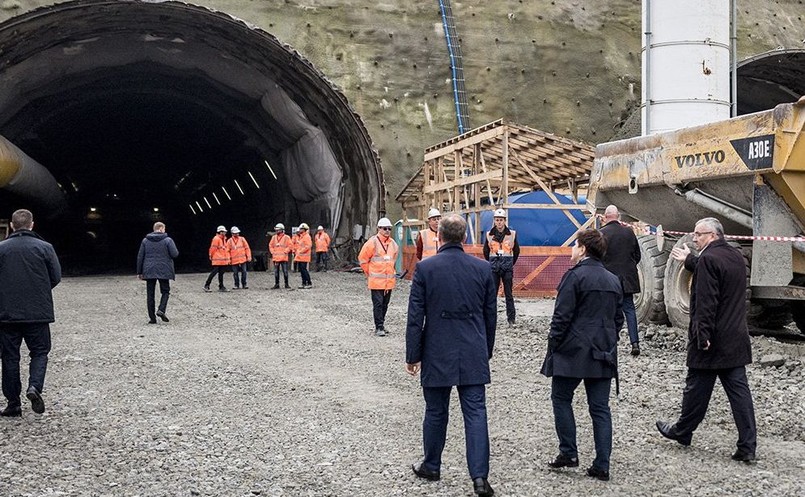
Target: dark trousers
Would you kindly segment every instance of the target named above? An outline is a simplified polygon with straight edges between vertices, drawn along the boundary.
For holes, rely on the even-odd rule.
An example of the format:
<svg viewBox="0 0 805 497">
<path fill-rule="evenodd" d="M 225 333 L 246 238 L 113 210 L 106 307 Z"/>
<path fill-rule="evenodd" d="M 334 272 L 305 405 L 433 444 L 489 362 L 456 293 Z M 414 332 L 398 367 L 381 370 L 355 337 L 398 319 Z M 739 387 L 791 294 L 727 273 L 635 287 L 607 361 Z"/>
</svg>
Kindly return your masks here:
<svg viewBox="0 0 805 497">
<path fill-rule="evenodd" d="M 374 324 L 376 329 L 384 329 L 384 324 L 385 318 L 389 304 L 392 291 L 390 290 L 376 290 L 372 289 L 371 294 L 373 309 Z"/>
<path fill-rule="evenodd" d="M 309 262 L 298 262 L 297 264 L 301 277 L 303 286 L 312 284 L 308 268 Z"/>
<path fill-rule="evenodd" d="M 514 322 L 516 317 L 513 294 L 512 292 L 513 286 L 513 271 L 506 271 L 501 273 L 493 271 L 494 282 L 496 291 L 499 287 L 502 279 L 506 304 L 507 320 L 510 322 Z"/>
<path fill-rule="evenodd" d="M 282 271 L 285 287 L 289 287 L 288 280 L 288 264 L 287 260 L 282 262 L 275 262 L 274 266 L 275 286 L 279 286 L 279 277 L 280 271 Z"/>
<path fill-rule="evenodd" d="M 605 471 L 609 471 L 612 442 L 612 426 L 609 399 L 611 384 L 611 378 L 575 378 L 556 376 L 552 378 L 551 396 L 555 421 L 555 427 L 559 441 L 559 452 L 573 458 L 578 457 L 576 438 L 576 426 L 572 403 L 575 390 L 582 381 L 584 382 L 590 416 L 592 420 L 594 441 L 596 456 L 592 464 L 594 468 Z"/>
<path fill-rule="evenodd" d="M 329 256 L 328 257 L 328 252 L 316 252 L 316 272 L 323 271 L 327 272 L 327 264 Z"/>
<path fill-rule="evenodd" d="M 236 264 L 232 265 L 233 270 L 234 286 L 236 288 L 242 287 L 245 288 L 247 287 L 247 266 L 248 262 L 242 262 L 244 263 Z"/>
<path fill-rule="evenodd" d="M 39 392 L 43 392 L 49 353 L 51 349 L 51 335 L 48 323 L 1 323 L 0 328 L 0 350 L 2 366 L 2 391 L 7 400 L 9 406 L 20 406 L 21 385 L 20 378 L 20 349 L 23 339 L 29 351 L 30 358 L 29 375 L 29 386 L 34 386 Z"/>
<path fill-rule="evenodd" d="M 488 478 L 490 452 L 485 395 L 485 385 L 461 385 L 457 388 L 463 416 L 466 444 L 466 456 L 470 478 Z M 425 414 L 423 424 L 424 468 L 433 471 L 440 471 L 441 458 L 445 443 L 449 416 L 449 404 L 452 387 L 423 387 L 423 394 L 426 404 Z"/>
<path fill-rule="evenodd" d="M 633 294 L 629 293 L 625 293 L 623 296 L 623 312 L 631 344 L 639 343 L 638 324 L 636 314 L 636 310 L 634 305 Z"/>
<path fill-rule="evenodd" d="M 218 276 L 219 289 L 225 288 L 224 283 L 224 273 L 228 271 L 229 266 L 213 266 L 212 270 L 209 275 L 204 286 L 208 289 L 216 273 Z"/>
<path fill-rule="evenodd" d="M 736 368 L 713 370 L 689 368 L 686 380 L 686 384 L 683 394 L 681 415 L 675 426 L 676 435 L 685 436 L 694 432 L 705 416 L 714 387 L 716 378 L 720 380 L 729 401 L 735 424 L 738 430 L 737 448 L 745 453 L 755 454 L 757 443 L 757 435 L 753 401 L 749 387 L 745 367 L 741 366 Z"/>
<path fill-rule="evenodd" d="M 169 298 L 170 290 L 170 283 L 168 279 L 146 279 L 147 299 L 147 307 L 148 315 L 151 321 L 156 321 L 155 306 L 155 293 L 157 281 L 159 282 L 160 292 L 161 296 L 158 310 L 164 313 L 166 309 Z"/>
</svg>

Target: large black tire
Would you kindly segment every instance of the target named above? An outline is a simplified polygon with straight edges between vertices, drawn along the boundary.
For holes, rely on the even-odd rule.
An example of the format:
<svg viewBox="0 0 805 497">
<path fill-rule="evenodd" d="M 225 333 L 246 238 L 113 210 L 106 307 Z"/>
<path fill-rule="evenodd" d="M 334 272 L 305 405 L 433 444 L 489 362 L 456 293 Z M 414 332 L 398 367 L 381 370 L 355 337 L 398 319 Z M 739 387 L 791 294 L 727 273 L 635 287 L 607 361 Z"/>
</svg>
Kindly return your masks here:
<svg viewBox="0 0 805 497">
<path fill-rule="evenodd" d="M 664 277 L 664 302 L 668 319 L 672 325 L 680 328 L 687 329 L 690 321 L 690 301 L 692 277 L 692 273 L 684 268 L 684 262 L 669 258 L 665 268 Z M 688 244 L 695 256 L 697 252 L 693 244 L 691 235 L 684 235 L 673 246 L 678 249 L 684 244 Z"/>
<path fill-rule="evenodd" d="M 661 324 L 668 324 L 668 318 L 665 308 L 663 288 L 663 278 L 670 251 L 666 246 L 662 251 L 658 249 L 655 235 L 639 235 L 638 240 L 641 251 L 641 260 L 637 267 L 641 292 L 634 295 L 634 300 L 638 322 L 649 322 Z"/>
</svg>

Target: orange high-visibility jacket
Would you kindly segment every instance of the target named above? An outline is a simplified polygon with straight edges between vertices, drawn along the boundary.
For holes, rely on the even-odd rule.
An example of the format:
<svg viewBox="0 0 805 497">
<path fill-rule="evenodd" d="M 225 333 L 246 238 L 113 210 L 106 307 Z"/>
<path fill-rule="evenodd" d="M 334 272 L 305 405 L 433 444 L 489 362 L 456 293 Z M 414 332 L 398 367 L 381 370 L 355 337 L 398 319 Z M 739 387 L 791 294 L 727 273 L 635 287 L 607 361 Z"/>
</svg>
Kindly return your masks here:
<svg viewBox="0 0 805 497">
<path fill-rule="evenodd" d="M 213 237 L 209 250 L 209 257 L 213 266 L 225 266 L 230 265 L 230 255 L 225 234 L 221 234 Z"/>
<path fill-rule="evenodd" d="M 390 290 L 394 288 L 396 283 L 396 273 L 395 264 L 398 252 L 398 247 L 395 241 L 390 237 L 384 237 L 380 235 L 374 235 L 363 246 L 359 254 L 359 261 L 364 272 L 368 277 L 368 288 L 371 290 Z"/>
<path fill-rule="evenodd" d="M 271 239 L 269 243 L 269 250 L 271 254 L 273 262 L 287 262 L 289 259 L 288 255 L 292 250 L 292 242 L 291 238 L 283 233 L 276 233 Z"/>
<path fill-rule="evenodd" d="M 308 232 L 298 234 L 295 247 L 295 261 L 300 262 L 310 262 L 311 260 L 312 241 Z"/>
<path fill-rule="evenodd" d="M 326 232 L 322 231 L 317 233 L 314 238 L 315 238 L 315 250 L 317 253 L 322 252 L 328 252 L 329 248 L 330 240 L 331 242 L 330 236 Z"/>
<path fill-rule="evenodd" d="M 490 259 L 497 256 L 512 257 L 516 233 L 515 230 L 510 230 L 510 234 L 505 236 L 502 243 L 498 243 L 491 234 L 487 233 L 487 239 L 489 247 Z M 502 252 L 499 255 L 498 251 Z"/>
<path fill-rule="evenodd" d="M 246 239 L 238 235 L 233 235 L 228 241 L 228 248 L 229 248 L 231 264 L 235 265 L 250 261 L 252 258 L 250 247 Z"/>
<path fill-rule="evenodd" d="M 437 234 L 429 228 L 428 229 L 420 230 L 419 235 L 422 239 L 422 261 L 429 257 L 437 254 L 438 249 L 439 245 Z"/>
</svg>

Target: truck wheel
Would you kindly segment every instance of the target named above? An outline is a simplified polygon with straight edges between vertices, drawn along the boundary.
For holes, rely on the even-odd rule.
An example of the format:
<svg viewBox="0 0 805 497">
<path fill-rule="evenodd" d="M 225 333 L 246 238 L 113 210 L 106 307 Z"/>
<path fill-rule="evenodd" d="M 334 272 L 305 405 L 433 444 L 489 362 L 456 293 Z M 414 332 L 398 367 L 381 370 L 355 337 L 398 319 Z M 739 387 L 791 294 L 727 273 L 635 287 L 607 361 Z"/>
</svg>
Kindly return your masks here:
<svg viewBox="0 0 805 497">
<path fill-rule="evenodd" d="M 663 280 L 666 264 L 668 260 L 669 251 L 667 247 L 661 251 L 657 247 L 656 237 L 652 235 L 639 235 L 638 240 L 641 252 L 641 260 L 637 267 L 641 292 L 634 295 L 634 302 L 638 322 L 649 322 L 661 324 L 668 324 L 668 319 L 665 308 L 663 288 Z"/>
<path fill-rule="evenodd" d="M 666 311 L 671 324 L 676 327 L 687 329 L 690 321 L 690 301 L 692 277 L 692 273 L 684 268 L 684 262 L 669 258 L 665 268 L 664 279 L 664 299 Z M 675 249 L 687 243 L 694 255 L 698 254 L 692 243 L 692 235 L 683 235 L 674 245 Z"/>
</svg>

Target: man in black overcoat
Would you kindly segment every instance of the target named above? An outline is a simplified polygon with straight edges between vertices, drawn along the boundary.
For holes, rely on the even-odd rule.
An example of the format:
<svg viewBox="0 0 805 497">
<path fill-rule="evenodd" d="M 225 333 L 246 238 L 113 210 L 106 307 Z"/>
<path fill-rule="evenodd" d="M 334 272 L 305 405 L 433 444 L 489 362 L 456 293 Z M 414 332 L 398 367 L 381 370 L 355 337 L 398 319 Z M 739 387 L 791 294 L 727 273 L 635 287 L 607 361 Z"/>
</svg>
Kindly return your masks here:
<svg viewBox="0 0 805 497">
<path fill-rule="evenodd" d="M 496 323 L 496 291 L 489 263 L 464 253 L 462 244 L 466 237 L 467 224 L 459 215 L 452 215 L 442 219 L 438 231 L 440 246 L 437 254 L 418 263 L 410 291 L 406 337 L 406 371 L 413 376 L 420 372 L 426 408 L 423 424 L 424 459 L 411 467 L 419 478 L 434 480 L 440 479 L 441 456 L 445 443 L 448 420 L 450 395 L 453 385 L 457 387 L 464 419 L 468 468 L 477 496 L 491 496 L 495 493 L 487 481 L 489 469 L 489 442 L 485 396 L 485 385 L 491 382 L 489 363 L 494 347 Z"/>
<path fill-rule="evenodd" d="M 751 346 L 746 319 L 746 266 L 741 251 L 725 243 L 722 224 L 716 218 L 705 218 L 697 222 L 693 235 L 694 243 L 700 252 L 698 257 L 693 255 L 688 247 L 673 249 L 671 257 L 684 262 L 685 268 L 693 272 L 690 305 L 690 317 L 687 359 L 688 372 L 682 402 L 682 413 L 675 424 L 657 420 L 656 425 L 661 434 L 686 446 L 691 444 L 692 435 L 705 416 L 717 377 L 720 381 L 727 395 L 738 432 L 737 449 L 731 459 L 747 462 L 755 461 L 757 438 L 753 401 L 747 379 L 745 365 L 752 362 Z"/>
<path fill-rule="evenodd" d="M 146 281 L 147 301 L 147 310 L 149 318 L 149 324 L 156 324 L 156 318 L 158 315 L 163 322 L 170 321 L 166 314 L 170 291 L 170 281 L 175 279 L 174 259 L 178 256 L 179 252 L 173 240 L 167 235 L 165 223 L 157 222 L 153 225 L 153 232 L 149 234 L 142 240 L 137 259 L 137 273 L 139 278 Z M 161 296 L 159 306 L 155 309 L 155 292 L 157 281 L 159 284 Z"/>
<path fill-rule="evenodd" d="M 602 261 L 606 269 L 620 278 L 623 289 L 623 312 L 632 348 L 631 355 L 635 356 L 640 355 L 638 327 L 633 295 L 640 292 L 640 287 L 637 266 L 641 259 L 640 247 L 636 236 L 630 227 L 622 225 L 620 221 L 620 214 L 617 207 L 609 204 L 604 213 L 604 220 L 605 224 L 600 230 L 606 240 L 607 249 Z"/>
</svg>

